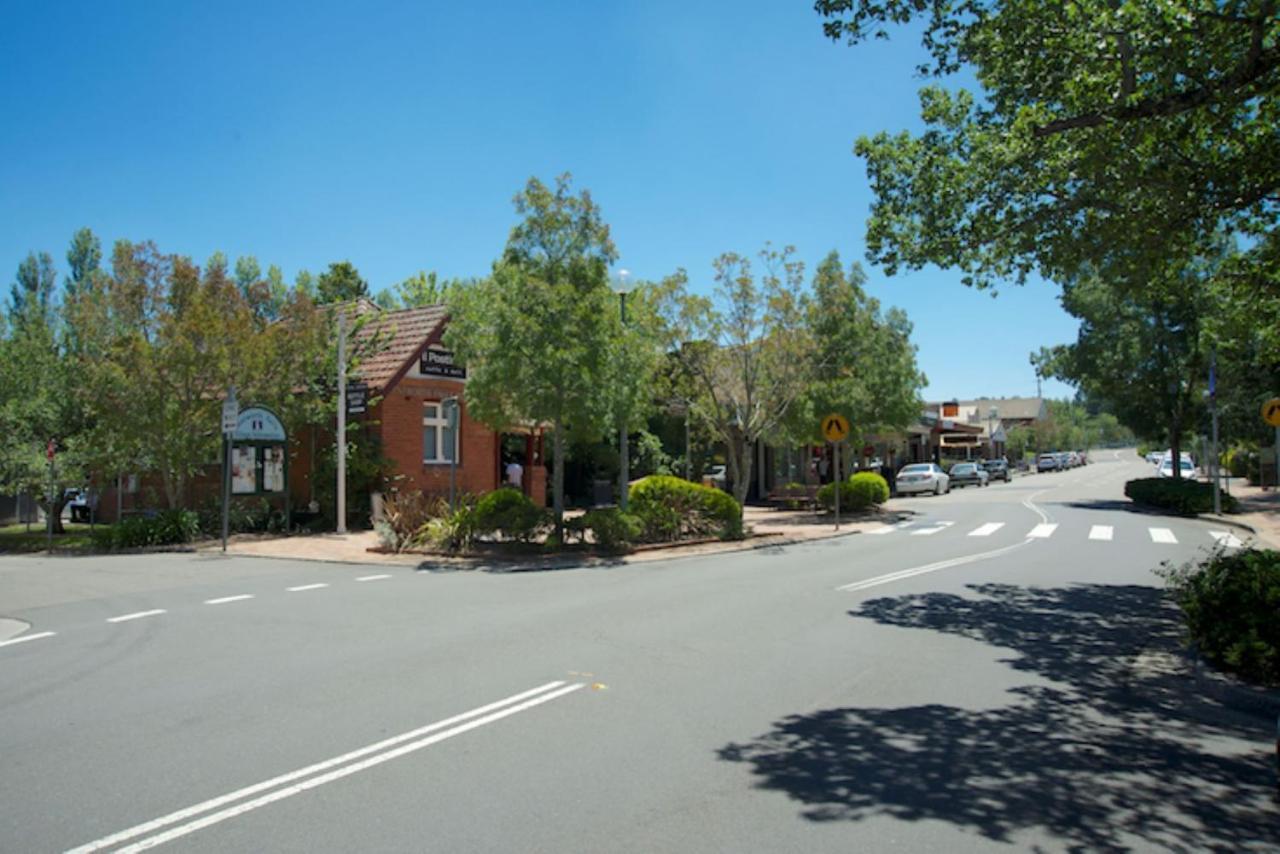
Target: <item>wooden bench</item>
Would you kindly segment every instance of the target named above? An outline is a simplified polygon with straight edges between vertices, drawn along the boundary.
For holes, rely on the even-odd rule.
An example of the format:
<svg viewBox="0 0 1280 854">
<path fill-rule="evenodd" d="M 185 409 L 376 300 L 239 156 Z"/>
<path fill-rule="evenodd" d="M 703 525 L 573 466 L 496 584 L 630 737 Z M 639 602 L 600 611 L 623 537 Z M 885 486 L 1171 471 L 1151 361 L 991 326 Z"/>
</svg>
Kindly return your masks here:
<svg viewBox="0 0 1280 854">
<path fill-rule="evenodd" d="M 776 509 L 788 509 L 792 510 L 801 509 L 814 510 L 817 505 L 817 499 L 818 485 L 797 485 L 799 486 L 781 487 L 770 492 L 767 497 L 768 503 Z"/>
</svg>

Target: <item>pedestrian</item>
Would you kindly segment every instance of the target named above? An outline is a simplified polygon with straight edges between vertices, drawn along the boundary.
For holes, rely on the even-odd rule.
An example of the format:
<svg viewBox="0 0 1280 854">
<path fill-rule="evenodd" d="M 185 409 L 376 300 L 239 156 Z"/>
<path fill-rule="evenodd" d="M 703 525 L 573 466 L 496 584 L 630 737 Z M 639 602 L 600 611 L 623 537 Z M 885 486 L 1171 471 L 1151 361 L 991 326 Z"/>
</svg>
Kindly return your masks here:
<svg viewBox="0 0 1280 854">
<path fill-rule="evenodd" d="M 523 490 L 523 466 L 513 457 L 506 467 L 505 472 L 507 483 L 516 489 Z"/>
</svg>

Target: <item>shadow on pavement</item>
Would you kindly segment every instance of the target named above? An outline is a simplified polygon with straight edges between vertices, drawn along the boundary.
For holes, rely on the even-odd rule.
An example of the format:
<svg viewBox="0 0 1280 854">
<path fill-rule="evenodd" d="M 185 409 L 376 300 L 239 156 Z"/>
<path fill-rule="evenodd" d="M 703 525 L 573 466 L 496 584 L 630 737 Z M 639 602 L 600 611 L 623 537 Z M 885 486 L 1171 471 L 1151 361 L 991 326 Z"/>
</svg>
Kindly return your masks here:
<svg viewBox="0 0 1280 854">
<path fill-rule="evenodd" d="M 1276 722 L 1240 713 L 1199 694 L 1178 653 L 1179 617 L 1157 589 L 1134 586 L 1080 586 L 1052 589 L 980 584 L 972 597 L 937 593 L 871 600 L 850 615 L 886 625 L 943 632 L 1014 651 L 1009 666 L 1051 680 L 1055 684 L 1021 686 L 1008 706 L 978 711 L 938 704 L 899 708 L 847 707 L 791 716 L 754 740 L 721 748 L 721 760 L 749 763 L 761 788 L 781 791 L 802 805 L 802 815 L 812 821 L 857 821 L 878 816 L 948 822 L 993 840 L 1012 841 L 1016 832 L 1045 833 L 1078 850 L 1118 850 L 1138 843 L 1183 851 L 1269 848 L 1280 843 L 1280 809 L 1275 802 L 1276 780 L 1271 742 Z"/>
</svg>

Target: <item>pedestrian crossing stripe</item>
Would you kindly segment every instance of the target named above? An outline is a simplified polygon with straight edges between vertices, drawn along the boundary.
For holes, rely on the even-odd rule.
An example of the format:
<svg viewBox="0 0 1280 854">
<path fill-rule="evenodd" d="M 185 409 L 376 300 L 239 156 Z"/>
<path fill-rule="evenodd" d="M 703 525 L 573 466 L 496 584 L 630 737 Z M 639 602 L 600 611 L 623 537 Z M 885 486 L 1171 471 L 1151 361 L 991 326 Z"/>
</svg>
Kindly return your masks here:
<svg viewBox="0 0 1280 854">
<path fill-rule="evenodd" d="M 955 524 L 953 521 L 942 521 L 936 523 L 931 527 L 919 529 L 912 532 L 912 536 L 927 536 L 936 534 Z"/>
<path fill-rule="evenodd" d="M 955 521 L 903 521 L 866 532 L 873 535 L 886 535 L 898 532 L 906 532 L 913 536 L 931 536 L 942 532 L 956 525 Z M 1147 531 L 1151 542 L 1157 544 L 1177 545 L 1180 541 L 1172 529 L 1164 527 L 1148 527 Z M 1028 540 L 1049 538 L 1054 536 L 1060 527 L 1060 523 L 1042 523 L 1034 526 L 1024 535 Z M 1236 549 L 1245 546 L 1240 538 L 1227 531 L 1209 531 L 1208 533 L 1216 543 L 1225 548 Z M 1107 542 L 1114 541 L 1116 534 L 1114 526 L 1102 525 L 1091 525 L 1086 536 L 1089 540 Z M 987 522 L 967 532 L 968 537 L 989 537 L 1008 526 L 1003 522 Z"/>
<path fill-rule="evenodd" d="M 1151 540 L 1156 543 L 1176 544 L 1178 540 L 1170 529 L 1166 528 L 1153 528 L 1148 529 Z"/>
<path fill-rule="evenodd" d="M 1051 537 L 1058 527 L 1057 523 L 1045 523 L 1036 525 L 1028 534 L 1027 537 L 1032 539 L 1045 538 Z"/>
<path fill-rule="evenodd" d="M 984 537 L 989 536 L 1004 527 L 1004 523 L 987 523 L 969 532 L 968 536 L 975 537 Z"/>
<path fill-rule="evenodd" d="M 1095 525 L 1091 527 L 1088 537 L 1090 540 L 1111 541 L 1113 538 L 1114 528 L 1111 526 Z"/>
<path fill-rule="evenodd" d="M 1210 535 L 1214 538 L 1217 543 L 1228 548 L 1240 548 L 1243 544 L 1237 537 L 1230 533 L 1225 531 L 1209 531 Z"/>
</svg>

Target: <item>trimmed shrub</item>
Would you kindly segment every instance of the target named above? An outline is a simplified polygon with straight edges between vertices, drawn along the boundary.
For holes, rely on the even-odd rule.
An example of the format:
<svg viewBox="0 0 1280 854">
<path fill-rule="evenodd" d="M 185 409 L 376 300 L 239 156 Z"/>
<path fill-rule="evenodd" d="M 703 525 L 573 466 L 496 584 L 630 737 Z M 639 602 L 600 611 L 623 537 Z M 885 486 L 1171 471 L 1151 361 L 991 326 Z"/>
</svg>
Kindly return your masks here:
<svg viewBox="0 0 1280 854">
<path fill-rule="evenodd" d="M 453 512 L 428 521 L 414 534 L 409 543 L 409 547 L 433 546 L 451 553 L 464 552 L 470 548 L 476 535 L 475 512 L 473 508 L 463 505 Z"/>
<path fill-rule="evenodd" d="M 1208 660 L 1251 681 L 1269 684 L 1280 684 L 1280 594 L 1280 551 L 1250 549 L 1229 554 L 1219 551 L 1199 564 L 1190 563 L 1177 568 L 1166 567 L 1161 572 L 1182 611 L 1190 637 Z"/>
<path fill-rule="evenodd" d="M 143 516 L 128 518 L 98 533 L 94 539 L 99 548 L 112 550 L 141 548 L 152 546 L 179 545 L 193 542 L 200 534 L 199 516 L 194 512 L 186 510 L 167 510 L 152 516 Z"/>
<path fill-rule="evenodd" d="M 447 500 L 439 496 L 427 495 L 418 490 L 390 494 L 385 497 L 383 507 L 385 521 L 375 526 L 381 540 L 389 547 L 399 550 L 413 545 L 419 534 L 430 521 L 450 515 L 451 511 Z"/>
<path fill-rule="evenodd" d="M 476 504 L 474 514 L 475 533 L 484 535 L 496 533 L 505 538 L 523 542 L 531 541 L 545 524 L 546 515 L 542 509 L 537 507 L 530 498 L 514 488 L 504 487 L 482 496 Z"/>
<path fill-rule="evenodd" d="M 1185 479 L 1156 477 L 1138 479 L 1127 482 L 1124 489 L 1124 494 L 1136 503 L 1167 510 L 1184 516 L 1213 511 L 1213 489 L 1211 484 Z M 1222 492 L 1221 503 L 1224 512 L 1236 512 L 1238 502 L 1232 497 Z"/>
<path fill-rule="evenodd" d="M 889 488 L 886 480 L 878 474 L 871 472 L 859 472 L 840 484 L 840 505 L 842 510 L 860 510 L 883 503 L 889 499 Z M 823 486 L 818 490 L 817 497 L 819 504 L 825 509 L 833 511 L 837 484 L 831 483 Z"/>
<path fill-rule="evenodd" d="M 629 493 L 630 509 L 642 526 L 642 540 L 651 542 L 672 541 L 713 535 L 725 539 L 740 539 L 743 535 L 742 508 L 731 495 L 718 489 L 697 484 L 673 476 L 655 475 L 643 479 L 632 485 Z"/>
<path fill-rule="evenodd" d="M 643 531 L 643 526 L 639 518 L 632 514 L 623 512 L 616 508 L 603 508 L 589 511 L 580 518 L 580 527 L 591 531 L 595 543 L 601 550 L 612 552 L 626 551 L 640 536 Z"/>
</svg>

